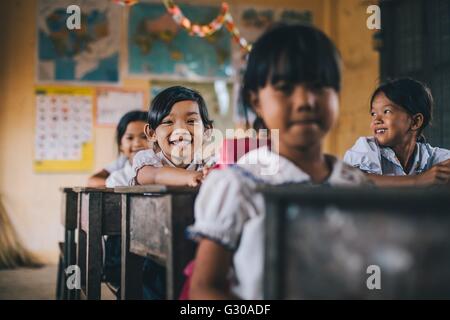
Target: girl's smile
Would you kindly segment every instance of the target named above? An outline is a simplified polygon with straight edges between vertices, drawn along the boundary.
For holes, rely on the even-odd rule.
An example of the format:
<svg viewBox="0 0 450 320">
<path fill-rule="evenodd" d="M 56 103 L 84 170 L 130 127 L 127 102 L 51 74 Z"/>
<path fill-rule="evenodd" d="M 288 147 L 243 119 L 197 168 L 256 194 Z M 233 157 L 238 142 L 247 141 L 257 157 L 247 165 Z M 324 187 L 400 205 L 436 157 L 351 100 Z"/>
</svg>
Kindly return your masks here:
<svg viewBox="0 0 450 320">
<path fill-rule="evenodd" d="M 396 105 L 386 97 L 384 93 L 380 92 L 375 98 L 372 104 L 371 113 L 372 120 L 371 127 L 374 136 L 380 145 L 385 146 L 393 147 L 400 144 L 404 144 L 405 140 L 415 139 L 415 135 L 413 131 L 411 131 L 411 116 L 401 107 Z"/>
<path fill-rule="evenodd" d="M 135 154 L 140 151 L 148 148 L 149 147 L 147 139 L 144 130 L 146 123 L 142 121 L 132 121 L 127 126 L 126 131 L 121 140 L 120 145 L 120 151 L 131 161 Z"/>
<path fill-rule="evenodd" d="M 194 101 L 186 100 L 175 103 L 172 108 L 170 113 L 162 120 L 160 124 L 150 135 L 156 142 L 165 155 L 176 165 L 186 165 L 192 162 L 195 151 L 201 144 L 204 130 L 204 126 L 201 118 L 198 104 Z"/>
</svg>

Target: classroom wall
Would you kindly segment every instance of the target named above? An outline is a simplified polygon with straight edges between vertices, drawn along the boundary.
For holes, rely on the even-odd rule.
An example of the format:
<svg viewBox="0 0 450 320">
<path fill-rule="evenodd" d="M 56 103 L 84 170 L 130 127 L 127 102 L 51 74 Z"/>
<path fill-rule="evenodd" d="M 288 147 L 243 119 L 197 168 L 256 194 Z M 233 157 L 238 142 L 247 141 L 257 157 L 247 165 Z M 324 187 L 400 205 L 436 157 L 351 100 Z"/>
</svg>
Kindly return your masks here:
<svg viewBox="0 0 450 320">
<path fill-rule="evenodd" d="M 331 151 L 338 156 L 342 157 L 346 151 L 351 147 L 359 136 L 370 135 L 369 125 L 370 121 L 369 108 L 370 96 L 377 86 L 379 79 L 379 56 L 378 52 L 374 50 L 372 38 L 375 31 L 367 29 L 366 24 L 367 17 L 370 16 L 366 12 L 367 7 L 371 4 L 377 4 L 377 1 L 357 0 L 344 0 L 342 1 L 337 1 L 336 12 L 333 16 L 335 28 L 335 33 L 333 37 L 341 53 L 343 62 L 343 78 L 342 85 L 340 117 L 333 138 L 333 143 L 334 147 Z"/>
<path fill-rule="evenodd" d="M 35 23 L 36 0 L 9 0 L 3 2 L 0 14 L 0 195 L 18 232 L 28 247 L 50 262 L 57 261 L 57 241 L 62 239 L 62 228 L 60 224 L 60 214 L 61 198 L 59 190 L 61 186 L 83 185 L 90 173 L 52 174 L 38 174 L 33 172 L 34 118 L 35 55 L 36 49 Z M 341 121 L 325 143 L 326 151 L 340 155 L 351 145 L 358 136 L 367 133 L 367 116 L 366 107 L 368 98 L 378 76 L 378 57 L 371 47 L 371 33 L 360 25 L 365 25 L 367 1 L 355 0 L 259 0 L 245 0 L 249 4 L 288 7 L 312 10 L 315 25 L 322 29 L 334 39 L 343 55 L 344 69 L 343 89 L 341 97 Z M 116 149 L 114 143 L 114 128 L 95 128 L 95 171 L 116 157 Z M 148 81 L 124 78 L 123 87 L 148 88 Z M 198 0 L 197 3 L 220 3 L 220 1 Z M 232 6 L 243 1 L 231 0 L 227 2 Z M 125 37 L 122 38 L 123 46 L 125 48 Z"/>
</svg>

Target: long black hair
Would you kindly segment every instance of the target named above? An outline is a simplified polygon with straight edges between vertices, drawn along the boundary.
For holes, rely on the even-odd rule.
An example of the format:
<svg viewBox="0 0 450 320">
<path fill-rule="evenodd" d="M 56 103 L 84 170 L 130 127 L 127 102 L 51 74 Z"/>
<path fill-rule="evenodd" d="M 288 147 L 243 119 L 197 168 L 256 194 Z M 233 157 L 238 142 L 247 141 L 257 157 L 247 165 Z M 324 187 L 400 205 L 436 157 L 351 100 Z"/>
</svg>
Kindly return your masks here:
<svg viewBox="0 0 450 320">
<path fill-rule="evenodd" d="M 122 116 L 117 126 L 116 133 L 116 140 L 118 148 L 119 152 L 122 138 L 124 135 L 126 131 L 128 124 L 132 122 L 139 121 L 146 122 L 147 118 L 147 113 L 143 111 L 135 110 L 137 111 L 131 111 Z"/>
<path fill-rule="evenodd" d="M 417 140 L 421 142 L 425 142 L 425 138 L 422 132 L 427 126 L 431 124 L 432 119 L 433 99 L 430 89 L 422 82 L 409 78 L 399 78 L 397 79 L 390 80 L 380 85 L 373 93 L 370 100 L 370 110 L 371 110 L 373 102 L 376 96 L 381 93 L 384 93 L 387 98 L 394 103 L 405 110 L 411 116 L 421 113 L 424 118 L 423 124 L 418 133 Z"/>
<path fill-rule="evenodd" d="M 241 95 L 246 117 L 249 110 L 253 110 L 250 99 L 252 91 L 256 95 L 258 90 L 265 87 L 268 83 L 275 84 L 279 81 L 284 81 L 295 84 L 306 84 L 313 87 L 332 87 L 339 93 L 341 85 L 340 56 L 332 41 L 321 31 L 313 27 L 304 25 L 289 25 L 279 24 L 266 32 L 255 42 L 249 55 L 247 67 L 244 75 Z M 262 119 L 256 118 L 257 127 L 264 126 Z"/>
<path fill-rule="evenodd" d="M 203 97 L 196 91 L 192 89 L 181 86 L 173 86 L 165 89 L 156 95 L 151 104 L 148 113 L 147 121 L 151 129 L 155 130 L 166 116 L 169 115 L 174 104 L 181 101 L 195 101 L 198 105 L 201 119 L 206 129 L 212 128 L 213 121 L 209 119 L 207 107 Z"/>
</svg>

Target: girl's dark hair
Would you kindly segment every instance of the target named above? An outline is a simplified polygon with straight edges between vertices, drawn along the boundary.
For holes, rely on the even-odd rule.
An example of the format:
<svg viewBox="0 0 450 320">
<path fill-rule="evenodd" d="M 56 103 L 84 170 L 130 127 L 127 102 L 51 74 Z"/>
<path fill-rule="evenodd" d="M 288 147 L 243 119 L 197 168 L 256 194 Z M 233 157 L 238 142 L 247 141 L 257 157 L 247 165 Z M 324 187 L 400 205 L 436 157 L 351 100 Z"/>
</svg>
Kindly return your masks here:
<svg viewBox="0 0 450 320">
<path fill-rule="evenodd" d="M 208 112 L 204 99 L 197 91 L 181 86 L 173 86 L 165 89 L 156 95 L 152 102 L 148 112 L 148 123 L 151 129 L 155 130 L 166 116 L 169 115 L 174 104 L 181 101 L 195 101 L 198 105 L 200 114 L 203 124 L 207 129 L 212 128 L 213 121 L 209 119 Z"/>
<path fill-rule="evenodd" d="M 147 118 L 147 113 L 143 111 L 139 111 L 138 110 L 134 111 L 131 111 L 122 116 L 122 117 L 119 121 L 116 131 L 116 140 L 119 151 L 122 138 L 124 135 L 126 131 L 128 124 L 132 122 L 139 121 L 146 122 Z"/>
<path fill-rule="evenodd" d="M 424 142 L 425 138 L 422 133 L 423 129 L 427 127 L 431 122 L 432 118 L 433 98 L 430 89 L 423 83 L 410 78 L 400 78 L 398 79 L 390 80 L 380 85 L 373 93 L 370 100 L 370 108 L 372 108 L 373 101 L 378 94 L 383 93 L 391 101 L 405 110 L 411 116 L 420 113 L 424 116 L 424 122 L 418 133 L 418 141 Z"/>
<path fill-rule="evenodd" d="M 249 110 L 253 110 L 250 99 L 251 93 L 257 93 L 259 89 L 263 88 L 269 83 L 273 85 L 280 81 L 284 81 L 294 84 L 304 84 L 314 87 L 333 87 L 338 93 L 340 89 L 341 76 L 340 67 L 340 56 L 332 41 L 322 32 L 314 27 L 303 25 L 287 25 L 279 24 L 265 33 L 255 42 L 249 55 L 247 67 L 243 78 L 242 99 L 246 117 Z"/>
</svg>

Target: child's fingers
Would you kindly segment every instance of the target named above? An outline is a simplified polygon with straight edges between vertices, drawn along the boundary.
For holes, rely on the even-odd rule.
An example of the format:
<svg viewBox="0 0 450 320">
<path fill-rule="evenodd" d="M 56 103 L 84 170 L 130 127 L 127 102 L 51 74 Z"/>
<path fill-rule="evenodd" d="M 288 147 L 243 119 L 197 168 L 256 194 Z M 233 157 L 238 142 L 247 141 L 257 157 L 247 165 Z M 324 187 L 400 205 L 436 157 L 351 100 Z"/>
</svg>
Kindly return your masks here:
<svg viewBox="0 0 450 320">
<path fill-rule="evenodd" d="M 444 161 L 439 163 L 439 164 L 436 165 L 440 166 L 444 166 L 450 168 L 450 159 L 448 159 Z"/>
<path fill-rule="evenodd" d="M 437 172 L 441 174 L 445 174 L 450 175 L 450 167 L 439 165 L 437 165 Z"/>
<path fill-rule="evenodd" d="M 190 183 L 189 184 L 190 187 L 197 187 L 199 184 L 200 183 L 196 180 L 195 180 Z"/>
<path fill-rule="evenodd" d="M 439 166 L 438 168 L 437 166 L 436 178 L 442 183 L 448 183 L 448 182 L 450 178 L 450 168 L 443 166 Z"/>
</svg>

